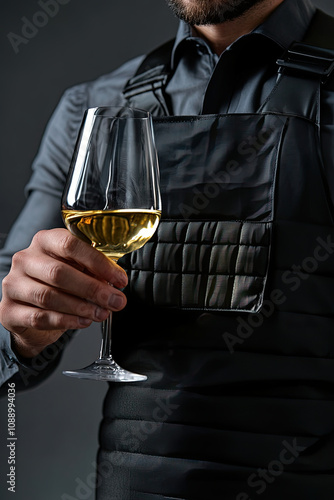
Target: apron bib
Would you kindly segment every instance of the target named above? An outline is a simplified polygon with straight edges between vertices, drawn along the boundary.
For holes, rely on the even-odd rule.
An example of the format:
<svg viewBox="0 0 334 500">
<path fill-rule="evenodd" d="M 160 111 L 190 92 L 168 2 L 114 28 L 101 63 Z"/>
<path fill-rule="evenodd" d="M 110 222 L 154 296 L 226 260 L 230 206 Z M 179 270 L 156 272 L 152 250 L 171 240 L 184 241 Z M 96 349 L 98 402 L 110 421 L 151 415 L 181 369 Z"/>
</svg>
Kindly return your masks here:
<svg viewBox="0 0 334 500">
<path fill-rule="evenodd" d="M 286 123 L 286 117 L 278 115 L 243 115 L 176 117 L 155 120 L 154 125 L 157 147 L 161 161 L 162 218 L 157 233 L 142 250 L 124 259 L 125 268 L 129 267 L 130 294 L 139 301 L 154 306 L 172 307 L 187 310 L 214 311 L 258 311 L 262 305 L 269 264 L 274 208 L 275 183 L 281 140 Z"/>
<path fill-rule="evenodd" d="M 334 238 L 331 204 L 322 165 L 319 137 L 319 79 L 283 74 L 266 101 L 256 113 L 170 117 L 156 113 L 154 127 L 161 169 L 162 217 L 157 233 L 144 247 L 120 260 L 129 273 L 128 307 L 113 317 L 115 328 L 114 353 L 124 367 L 149 375 L 145 383 L 110 386 L 105 403 L 100 435 L 99 465 L 102 473 L 109 467 L 110 472 L 97 488 L 97 500 L 132 500 L 248 500 L 260 494 L 263 500 L 280 500 L 288 494 L 290 498 L 331 500 L 334 486 L 333 467 L 334 406 L 333 402 L 334 364 L 330 353 L 334 352 L 334 322 L 332 316 L 334 291 L 332 242 Z M 149 101 L 146 91 L 142 94 L 131 94 L 130 105 L 140 106 L 141 99 Z"/>
</svg>

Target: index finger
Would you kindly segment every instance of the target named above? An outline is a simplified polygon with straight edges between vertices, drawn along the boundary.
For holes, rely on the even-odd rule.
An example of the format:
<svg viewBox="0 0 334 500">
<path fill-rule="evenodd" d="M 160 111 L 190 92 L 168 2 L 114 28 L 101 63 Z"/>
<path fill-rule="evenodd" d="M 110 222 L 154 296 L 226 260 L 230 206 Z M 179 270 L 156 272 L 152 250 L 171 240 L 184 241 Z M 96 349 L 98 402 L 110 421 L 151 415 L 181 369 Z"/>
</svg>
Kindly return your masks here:
<svg viewBox="0 0 334 500">
<path fill-rule="evenodd" d="M 77 264 L 81 270 L 86 270 L 93 275 L 100 279 L 113 284 L 116 288 L 122 288 L 126 286 L 128 281 L 126 272 L 115 262 L 110 260 L 100 252 L 92 247 L 87 243 L 74 236 L 67 229 L 55 229 L 51 230 L 40 231 L 35 237 L 35 239 L 40 244 L 44 252 L 51 256 L 73 262 Z"/>
</svg>

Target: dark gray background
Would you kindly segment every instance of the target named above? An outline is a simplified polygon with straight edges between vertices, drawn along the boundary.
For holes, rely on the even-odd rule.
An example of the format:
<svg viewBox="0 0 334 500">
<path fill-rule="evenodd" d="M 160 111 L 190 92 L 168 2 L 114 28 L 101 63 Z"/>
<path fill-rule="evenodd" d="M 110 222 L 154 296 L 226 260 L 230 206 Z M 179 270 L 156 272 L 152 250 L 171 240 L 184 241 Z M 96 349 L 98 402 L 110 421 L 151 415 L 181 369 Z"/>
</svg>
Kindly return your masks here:
<svg viewBox="0 0 334 500">
<path fill-rule="evenodd" d="M 19 45 L 19 54 L 15 53 L 7 37 L 9 31 L 21 35 L 23 15 L 31 20 L 35 13 L 41 9 L 37 0 L 0 0 L 2 70 L 0 82 L 1 116 L 0 124 L 1 158 L 0 185 L 0 233 L 6 234 L 24 201 L 23 189 L 30 175 L 30 164 L 35 155 L 45 126 L 63 91 L 68 87 L 80 82 L 93 79 L 116 68 L 130 58 L 143 53 L 174 36 L 177 23 L 163 0 L 70 0 L 67 5 L 60 6 L 58 14 L 25 45 Z M 61 375 L 61 369 L 84 366 L 94 360 L 98 353 L 100 330 L 95 326 L 79 334 L 65 354 L 60 367 L 47 381 L 37 388 L 17 395 L 17 491 L 15 495 L 6 492 L 7 454 L 5 439 L 6 431 L 6 401 L 0 401 L 0 498 L 22 500 L 60 500 L 65 493 L 71 498 L 93 498 L 92 479 L 97 448 L 98 427 L 101 419 L 102 406 L 107 383 L 75 380 Z M 92 492 L 80 490 L 82 497 L 75 495 L 77 484 L 76 479 L 82 480 Z"/>
<path fill-rule="evenodd" d="M 177 23 L 162 0 L 69 0 L 67 4 L 59 6 L 59 12 L 47 22 L 27 44 L 20 44 L 18 54 L 15 53 L 7 37 L 9 31 L 21 36 L 24 16 L 30 20 L 41 8 L 37 0 L 1 0 L 0 7 L 1 31 L 0 51 L 2 60 L 0 86 L 1 117 L 0 124 L 0 150 L 1 160 L 0 183 L 0 244 L 24 202 L 23 189 L 30 175 L 31 162 L 36 153 L 45 126 L 63 91 L 68 87 L 109 72 L 128 59 L 142 53 L 175 35 Z M 0 401 L 0 499 L 13 498 L 17 500 L 58 500 L 81 499 L 90 500 L 94 497 L 91 484 L 97 447 L 97 436 L 106 384 L 70 379 L 61 375 L 61 370 L 85 365 L 92 361 L 98 351 L 100 332 L 96 325 L 79 334 L 65 354 L 60 367 L 47 381 L 37 388 L 17 395 L 17 491 L 15 496 L 6 491 L 6 475 L 8 471 L 6 442 L 6 400 Z M 334 14 L 333 0 L 316 0 L 315 4 Z M 82 481 L 88 489 L 75 492 L 78 482 Z"/>
</svg>

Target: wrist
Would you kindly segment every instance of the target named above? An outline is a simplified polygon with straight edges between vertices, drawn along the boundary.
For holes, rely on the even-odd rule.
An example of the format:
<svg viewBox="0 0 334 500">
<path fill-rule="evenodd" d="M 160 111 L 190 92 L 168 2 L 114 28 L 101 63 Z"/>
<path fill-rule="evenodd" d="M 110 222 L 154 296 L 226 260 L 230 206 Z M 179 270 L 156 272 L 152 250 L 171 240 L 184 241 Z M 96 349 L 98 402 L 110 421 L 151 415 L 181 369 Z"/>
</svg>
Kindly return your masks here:
<svg viewBox="0 0 334 500">
<path fill-rule="evenodd" d="M 26 359 L 30 359 L 35 357 L 41 353 L 46 346 L 42 345 L 36 346 L 37 345 L 32 345 L 22 340 L 22 338 L 17 334 L 9 331 L 11 342 L 11 348 L 14 353 L 20 362 L 20 357 L 22 360 Z"/>
</svg>

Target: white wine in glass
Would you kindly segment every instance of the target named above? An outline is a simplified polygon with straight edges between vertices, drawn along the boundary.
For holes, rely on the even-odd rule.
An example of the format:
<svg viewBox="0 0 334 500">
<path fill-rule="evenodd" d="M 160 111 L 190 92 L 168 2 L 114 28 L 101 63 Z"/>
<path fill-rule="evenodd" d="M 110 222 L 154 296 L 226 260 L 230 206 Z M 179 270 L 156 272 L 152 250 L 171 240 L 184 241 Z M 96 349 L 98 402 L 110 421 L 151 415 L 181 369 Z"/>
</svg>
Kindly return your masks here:
<svg viewBox="0 0 334 500">
<path fill-rule="evenodd" d="M 127 209 L 121 210 L 97 210 L 87 211 L 63 210 L 62 213 L 65 224 L 70 231 L 82 239 L 88 238 L 92 246 L 100 251 L 112 260 L 116 261 L 124 255 L 140 248 L 151 238 L 155 231 L 159 222 L 161 213 L 159 210 Z"/>
<path fill-rule="evenodd" d="M 161 214 L 161 202 L 159 186 L 159 170 L 151 117 L 148 112 L 132 108 L 122 107 L 100 107 L 87 110 L 84 117 L 64 191 L 62 201 L 62 214 L 65 225 L 72 234 L 85 241 L 115 262 L 124 255 L 140 248 L 151 238 L 157 228 Z M 113 359 L 111 349 L 111 313 L 103 326 L 103 338 L 99 358 L 89 366 L 82 369 L 62 372 L 66 375 L 81 378 L 122 382 L 146 380 L 146 375 L 133 373 L 120 367 Z"/>
</svg>

